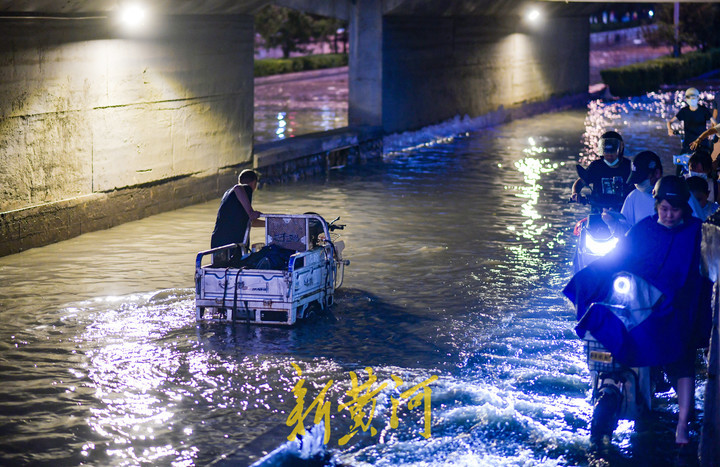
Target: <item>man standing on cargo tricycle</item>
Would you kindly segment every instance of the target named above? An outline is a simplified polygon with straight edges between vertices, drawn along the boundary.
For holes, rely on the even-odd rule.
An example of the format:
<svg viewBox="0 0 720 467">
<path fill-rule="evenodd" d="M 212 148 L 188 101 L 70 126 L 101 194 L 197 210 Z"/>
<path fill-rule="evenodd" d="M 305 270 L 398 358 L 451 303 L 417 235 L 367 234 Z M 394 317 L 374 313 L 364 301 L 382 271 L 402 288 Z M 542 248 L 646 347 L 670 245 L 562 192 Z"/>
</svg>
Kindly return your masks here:
<svg viewBox="0 0 720 467">
<path fill-rule="evenodd" d="M 211 238 L 211 249 L 230 244 L 243 244 L 248 223 L 252 221 L 252 226 L 264 226 L 264 221 L 257 219 L 262 213 L 252 208 L 252 194 L 257 189 L 259 179 L 257 173 L 247 168 L 241 172 L 238 178 L 238 183 L 224 193 L 218 212 L 214 229 Z M 213 263 L 218 266 L 227 265 L 230 259 L 229 255 L 230 249 L 213 254 Z"/>
</svg>

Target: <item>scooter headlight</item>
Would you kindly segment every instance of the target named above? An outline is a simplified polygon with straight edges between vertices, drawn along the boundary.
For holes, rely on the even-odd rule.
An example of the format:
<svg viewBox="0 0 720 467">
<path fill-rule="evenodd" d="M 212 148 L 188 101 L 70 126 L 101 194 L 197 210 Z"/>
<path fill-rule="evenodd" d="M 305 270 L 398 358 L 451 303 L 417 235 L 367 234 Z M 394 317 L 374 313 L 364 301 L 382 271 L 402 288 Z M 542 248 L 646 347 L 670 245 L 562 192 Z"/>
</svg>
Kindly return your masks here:
<svg viewBox="0 0 720 467">
<path fill-rule="evenodd" d="M 663 295 L 657 288 L 641 277 L 627 271 L 621 271 L 612 276 L 606 297 L 602 302 L 598 302 L 619 319 L 628 331 L 643 322 L 649 317 Z"/>
<path fill-rule="evenodd" d="M 618 238 L 612 237 L 606 240 L 598 240 L 594 238 L 590 235 L 587 235 L 585 239 L 585 244 L 588 251 L 592 254 L 596 256 L 604 256 L 608 253 L 613 249 L 614 249 L 618 241 Z"/>
<path fill-rule="evenodd" d="M 614 279 L 613 286 L 614 292 L 620 295 L 629 295 L 632 291 L 632 287 L 631 278 L 625 275 L 619 275 Z"/>
</svg>

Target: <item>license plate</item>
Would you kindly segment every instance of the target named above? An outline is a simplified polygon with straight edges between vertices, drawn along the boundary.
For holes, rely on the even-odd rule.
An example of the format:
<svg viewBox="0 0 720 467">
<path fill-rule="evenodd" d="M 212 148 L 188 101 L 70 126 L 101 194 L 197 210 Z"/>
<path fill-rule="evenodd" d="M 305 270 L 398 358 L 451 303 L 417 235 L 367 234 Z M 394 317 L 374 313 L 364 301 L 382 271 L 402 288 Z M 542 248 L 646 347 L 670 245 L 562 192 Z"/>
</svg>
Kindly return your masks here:
<svg viewBox="0 0 720 467">
<path fill-rule="evenodd" d="M 590 354 L 589 359 L 595 361 L 605 363 L 612 363 L 613 361 L 612 354 L 609 352 L 595 351 L 591 351 Z"/>
</svg>

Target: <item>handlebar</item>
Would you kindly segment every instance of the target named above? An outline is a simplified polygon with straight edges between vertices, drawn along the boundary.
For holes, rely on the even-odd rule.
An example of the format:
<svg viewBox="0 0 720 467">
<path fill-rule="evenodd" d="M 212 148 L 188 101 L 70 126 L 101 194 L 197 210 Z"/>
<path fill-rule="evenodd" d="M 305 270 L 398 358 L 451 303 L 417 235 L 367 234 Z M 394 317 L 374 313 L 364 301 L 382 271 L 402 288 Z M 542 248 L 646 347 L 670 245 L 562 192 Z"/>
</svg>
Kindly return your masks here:
<svg viewBox="0 0 720 467">
<path fill-rule="evenodd" d="M 578 194 L 578 198 L 576 202 L 571 198 L 568 199 L 567 203 L 573 203 L 575 202 L 582 205 L 589 205 L 597 209 L 602 209 L 606 208 L 615 210 L 619 211 L 622 204 L 622 202 L 603 200 L 598 199 L 598 197 L 593 195 L 585 196 L 581 194 Z"/>
<path fill-rule="evenodd" d="M 567 203 L 577 203 L 583 205 L 585 205 L 589 203 L 589 199 L 581 194 L 578 194 L 578 196 L 577 200 L 573 200 L 572 197 L 568 198 Z"/>
<path fill-rule="evenodd" d="M 330 231 L 339 230 L 343 230 L 346 225 L 344 224 L 336 224 L 334 223 L 340 219 L 340 217 L 338 216 L 328 224 L 328 228 Z"/>
</svg>

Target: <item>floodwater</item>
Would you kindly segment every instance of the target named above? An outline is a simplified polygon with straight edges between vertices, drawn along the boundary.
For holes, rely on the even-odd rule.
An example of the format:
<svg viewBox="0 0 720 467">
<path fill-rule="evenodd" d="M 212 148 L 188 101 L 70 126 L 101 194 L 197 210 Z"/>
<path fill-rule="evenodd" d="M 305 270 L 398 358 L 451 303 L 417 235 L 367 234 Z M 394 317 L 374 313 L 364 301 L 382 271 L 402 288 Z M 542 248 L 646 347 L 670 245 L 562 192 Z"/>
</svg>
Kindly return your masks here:
<svg viewBox="0 0 720 467">
<path fill-rule="evenodd" d="M 674 393 L 660 395 L 652 421 L 642 431 L 622 422 L 610 447 L 598 451 L 589 445 L 589 384 L 582 346 L 573 331 L 575 313 L 559 292 L 570 277 L 574 223 L 585 214 L 583 207 L 566 203 L 578 155 L 588 154 L 587 140 L 603 128 L 618 128 L 626 136 L 629 154 L 655 147 L 667 162 L 677 142 L 666 137 L 658 105 L 673 98 L 657 97 L 590 105 L 589 109 L 542 115 L 389 155 L 381 162 L 332 172 L 329 177 L 260 189 L 254 198 L 257 210 L 276 213 L 317 212 L 329 219 L 339 215 L 347 226 L 342 235 L 350 265 L 332 310 L 292 329 L 195 322 L 193 280 L 195 252 L 208 247 L 218 201 L 197 205 L 0 259 L 0 465 L 248 465 L 284 443 L 294 428 L 295 388 L 302 377 L 307 428 L 328 409 L 326 465 L 428 466 L 433 465 L 497 466 L 616 465 L 694 465 L 692 453 L 679 453 L 674 446 Z M 701 416 L 703 390 L 699 388 L 696 403 Z M 311 405 L 326 387 L 324 404 Z M 693 423 L 694 440 L 698 438 L 698 422 Z"/>
</svg>

